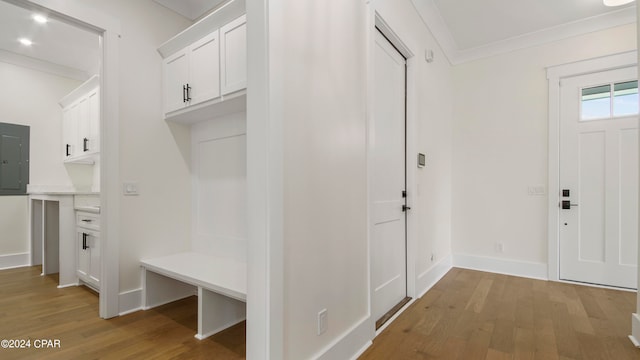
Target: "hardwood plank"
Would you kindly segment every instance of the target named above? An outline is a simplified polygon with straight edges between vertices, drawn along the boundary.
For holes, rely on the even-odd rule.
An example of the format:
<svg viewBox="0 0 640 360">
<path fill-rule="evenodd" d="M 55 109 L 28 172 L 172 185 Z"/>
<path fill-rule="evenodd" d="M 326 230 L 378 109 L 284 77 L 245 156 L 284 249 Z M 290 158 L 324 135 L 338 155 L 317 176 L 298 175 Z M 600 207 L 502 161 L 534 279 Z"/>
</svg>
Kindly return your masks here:
<svg viewBox="0 0 640 360">
<path fill-rule="evenodd" d="M 193 297 L 174 302 L 157 308 L 107 320 L 98 318 L 98 295 L 83 287 L 57 288 L 57 276 L 40 276 L 40 266 L 0 271 L 0 333 L 4 338 L 19 339 L 60 339 L 62 348 L 55 349 L 0 349 L 0 358 L 5 359 L 145 359 L 244 359 L 246 350 L 245 332 L 246 324 L 242 323 L 202 341 L 194 338 L 197 328 L 197 298 Z"/>
<path fill-rule="evenodd" d="M 631 330 L 631 313 L 635 312 L 635 293 L 604 289 L 597 289 L 580 285 L 550 282 L 454 268 L 438 283 L 422 297 L 418 299 L 374 340 L 373 345 L 362 355 L 360 359 L 532 359 L 543 360 L 640 359 L 640 349 L 635 348 L 627 337 Z"/>
</svg>

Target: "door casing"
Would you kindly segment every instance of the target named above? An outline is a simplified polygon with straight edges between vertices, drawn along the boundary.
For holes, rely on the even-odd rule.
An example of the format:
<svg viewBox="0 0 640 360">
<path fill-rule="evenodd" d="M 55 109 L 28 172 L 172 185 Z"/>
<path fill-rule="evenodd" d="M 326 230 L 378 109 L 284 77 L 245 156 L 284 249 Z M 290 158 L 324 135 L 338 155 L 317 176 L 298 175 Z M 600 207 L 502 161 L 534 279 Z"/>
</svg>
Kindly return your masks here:
<svg viewBox="0 0 640 360">
<path fill-rule="evenodd" d="M 367 128 L 370 132 L 372 122 L 373 106 L 372 98 L 374 82 L 374 73 L 373 64 L 375 45 L 375 33 L 379 30 L 406 59 L 406 101 L 405 126 L 406 138 L 405 142 L 406 152 L 405 161 L 406 175 L 407 205 L 413 208 L 414 214 L 417 208 L 413 207 L 417 192 L 416 169 L 412 155 L 416 153 L 417 141 L 415 136 L 417 115 L 414 106 L 416 95 L 414 79 L 418 76 L 416 69 L 415 62 L 419 60 L 411 49 L 402 39 L 385 21 L 382 15 L 371 7 L 371 20 L 369 26 L 367 46 L 368 59 L 367 68 L 368 93 L 367 108 Z M 407 255 L 406 259 L 407 273 L 407 296 L 416 299 L 416 274 L 415 267 L 416 261 L 415 254 L 417 247 L 416 240 L 416 224 L 411 211 L 406 215 L 406 247 Z M 369 133 L 367 139 L 367 175 L 370 179 L 372 164 L 371 153 L 372 139 Z M 373 295 L 373 288 L 369 282 L 369 328 L 374 329 L 376 320 L 371 317 L 371 306 Z M 394 316 L 375 332 L 377 334 L 384 330 L 395 318 Z M 371 229 L 369 225 L 367 232 L 368 236 L 368 248 L 371 249 Z M 368 209 L 367 224 L 371 224 L 371 214 Z M 371 278 L 372 264 L 370 259 L 369 264 L 369 279 Z M 410 305 L 415 300 L 411 300 L 404 308 Z M 370 184 L 367 184 L 367 193 L 369 193 Z M 371 259 L 370 249 L 368 258 Z M 396 315 L 400 315 L 401 310 Z"/>
<path fill-rule="evenodd" d="M 560 84 L 562 79 L 584 74 L 617 69 L 637 65 L 637 50 L 617 54 L 555 66 L 547 68 L 548 90 L 549 90 L 548 139 L 548 217 L 548 279 L 554 281 L 560 281 L 559 252 L 560 210 L 558 205 L 560 200 L 560 133 L 559 129 L 560 123 Z"/>
</svg>

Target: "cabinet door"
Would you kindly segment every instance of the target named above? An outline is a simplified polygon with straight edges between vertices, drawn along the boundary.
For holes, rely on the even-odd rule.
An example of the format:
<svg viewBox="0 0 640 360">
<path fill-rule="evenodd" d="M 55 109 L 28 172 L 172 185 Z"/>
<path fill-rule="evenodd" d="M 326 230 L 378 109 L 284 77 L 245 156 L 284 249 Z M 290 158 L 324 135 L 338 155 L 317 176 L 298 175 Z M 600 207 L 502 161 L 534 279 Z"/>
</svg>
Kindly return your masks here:
<svg viewBox="0 0 640 360">
<path fill-rule="evenodd" d="M 84 281 L 88 281 L 90 272 L 91 252 L 91 248 L 89 246 L 89 233 L 81 229 L 77 229 L 77 234 L 77 275 Z"/>
<path fill-rule="evenodd" d="M 95 154 L 100 152 L 100 130 L 99 132 L 100 124 L 100 90 L 97 88 L 89 92 L 87 99 L 87 118 L 83 120 L 86 122 L 86 133 L 82 136 L 83 144 L 83 150 L 86 149 L 85 154 Z M 84 140 L 86 138 L 86 143 Z"/>
<path fill-rule="evenodd" d="M 194 105 L 209 100 L 214 99 L 220 96 L 220 79 L 219 34 L 217 30 L 201 39 L 189 47 L 189 80 L 188 84 L 189 88 L 189 105 Z"/>
<path fill-rule="evenodd" d="M 77 156 L 81 156 L 87 154 L 88 150 L 88 133 L 89 123 L 88 125 L 89 104 L 87 98 L 83 97 L 78 101 L 77 110 L 77 128 L 76 149 L 73 153 Z"/>
<path fill-rule="evenodd" d="M 188 76 L 188 65 L 187 50 L 185 49 L 165 59 L 163 64 L 164 82 L 164 100 L 165 114 L 182 108 L 186 106 L 186 88 Z"/>
<path fill-rule="evenodd" d="M 100 282 L 101 267 L 100 242 L 99 233 L 94 232 L 90 232 L 88 240 L 90 248 L 90 256 L 89 279 L 94 285 L 99 286 Z"/>
<path fill-rule="evenodd" d="M 239 18 L 220 28 L 221 64 L 221 88 L 222 96 L 246 88 L 247 76 L 247 53 L 246 30 L 246 14 Z"/>
<path fill-rule="evenodd" d="M 78 127 L 78 114 L 79 110 L 77 102 L 63 111 L 63 132 L 62 137 L 63 141 L 62 145 L 63 159 L 71 159 L 76 155 L 77 149 Z"/>
</svg>

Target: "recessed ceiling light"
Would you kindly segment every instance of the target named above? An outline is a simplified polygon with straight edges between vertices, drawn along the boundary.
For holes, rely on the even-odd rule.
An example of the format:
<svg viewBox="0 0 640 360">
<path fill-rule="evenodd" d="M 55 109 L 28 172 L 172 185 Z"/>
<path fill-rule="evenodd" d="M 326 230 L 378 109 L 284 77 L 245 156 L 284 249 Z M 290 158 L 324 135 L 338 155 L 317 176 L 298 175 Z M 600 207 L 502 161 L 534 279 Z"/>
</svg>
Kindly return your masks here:
<svg viewBox="0 0 640 360">
<path fill-rule="evenodd" d="M 47 23 L 48 19 L 43 15 L 39 14 L 34 14 L 32 17 L 35 22 L 42 24 Z"/>
<path fill-rule="evenodd" d="M 631 2 L 635 0 L 603 0 L 604 5 L 612 7 L 614 6 L 618 6 L 630 3 Z"/>
<path fill-rule="evenodd" d="M 25 38 L 21 38 L 20 40 L 19 38 L 19 42 L 23 45 L 26 46 L 30 46 L 34 43 L 30 40 Z"/>
</svg>

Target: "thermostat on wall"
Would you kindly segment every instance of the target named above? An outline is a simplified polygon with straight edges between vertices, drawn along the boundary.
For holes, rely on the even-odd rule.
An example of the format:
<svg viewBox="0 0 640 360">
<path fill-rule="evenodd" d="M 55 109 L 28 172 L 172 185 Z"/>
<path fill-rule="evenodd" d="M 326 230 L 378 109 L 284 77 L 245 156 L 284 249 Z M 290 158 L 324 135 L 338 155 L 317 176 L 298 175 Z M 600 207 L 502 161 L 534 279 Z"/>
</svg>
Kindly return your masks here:
<svg viewBox="0 0 640 360">
<path fill-rule="evenodd" d="M 426 164 L 426 158 L 425 154 L 421 153 L 418 153 L 418 167 L 421 168 L 425 166 Z"/>
</svg>

